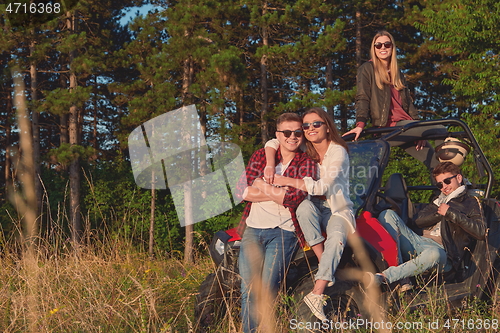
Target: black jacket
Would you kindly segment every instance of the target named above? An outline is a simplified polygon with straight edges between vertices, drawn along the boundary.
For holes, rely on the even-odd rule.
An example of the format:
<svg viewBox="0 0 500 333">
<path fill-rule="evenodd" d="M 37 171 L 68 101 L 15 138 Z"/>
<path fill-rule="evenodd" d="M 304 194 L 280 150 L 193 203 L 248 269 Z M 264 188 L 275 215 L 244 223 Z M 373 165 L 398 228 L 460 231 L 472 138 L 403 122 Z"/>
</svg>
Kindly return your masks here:
<svg viewBox="0 0 500 333">
<path fill-rule="evenodd" d="M 391 98 L 391 90 L 389 85 L 384 85 L 384 89 L 379 89 L 376 84 L 373 63 L 369 61 L 360 66 L 358 69 L 356 81 L 357 86 L 356 101 L 356 122 L 362 122 L 367 123 L 370 118 L 372 122 L 372 126 L 386 126 L 389 118 Z M 414 120 L 418 119 L 418 113 L 412 101 L 410 93 L 408 88 L 403 88 L 400 92 L 403 110 L 407 112 Z M 401 72 L 399 74 L 402 81 L 405 86 L 407 85 L 404 77 Z"/>
<path fill-rule="evenodd" d="M 474 239 L 483 241 L 486 237 L 486 223 L 483 216 L 482 209 L 475 198 L 470 196 L 465 191 L 457 197 L 448 202 L 449 208 L 444 216 L 437 213 L 438 207 L 434 204 L 429 204 L 419 212 L 415 224 L 421 228 L 427 228 L 441 222 L 441 236 L 446 253 L 454 268 L 458 270 L 459 265 L 464 255 L 466 248 L 471 246 Z"/>
</svg>

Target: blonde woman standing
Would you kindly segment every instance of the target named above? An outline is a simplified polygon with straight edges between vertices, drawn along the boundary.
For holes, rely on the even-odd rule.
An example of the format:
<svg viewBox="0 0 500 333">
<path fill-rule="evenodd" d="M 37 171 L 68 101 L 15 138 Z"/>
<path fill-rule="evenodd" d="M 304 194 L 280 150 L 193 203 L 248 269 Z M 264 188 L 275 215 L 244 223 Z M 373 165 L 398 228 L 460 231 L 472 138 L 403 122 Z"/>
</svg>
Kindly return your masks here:
<svg viewBox="0 0 500 333">
<path fill-rule="evenodd" d="M 356 141 L 370 119 L 373 127 L 382 127 L 403 126 L 418 119 L 418 112 L 414 105 L 404 77 L 398 66 L 396 45 L 393 37 L 388 31 L 380 31 L 374 37 L 371 44 L 370 52 L 371 60 L 365 63 L 358 68 L 356 83 L 357 83 L 356 106 L 356 127 L 343 135 L 354 134 Z M 426 126 L 411 129 L 396 137 L 390 141 L 391 146 L 400 146 L 409 154 L 425 164 L 428 169 L 432 170 L 439 162 L 434 156 L 434 149 L 426 140 L 416 140 L 423 135 L 436 134 L 446 134 L 446 129 L 442 126 Z"/>
</svg>

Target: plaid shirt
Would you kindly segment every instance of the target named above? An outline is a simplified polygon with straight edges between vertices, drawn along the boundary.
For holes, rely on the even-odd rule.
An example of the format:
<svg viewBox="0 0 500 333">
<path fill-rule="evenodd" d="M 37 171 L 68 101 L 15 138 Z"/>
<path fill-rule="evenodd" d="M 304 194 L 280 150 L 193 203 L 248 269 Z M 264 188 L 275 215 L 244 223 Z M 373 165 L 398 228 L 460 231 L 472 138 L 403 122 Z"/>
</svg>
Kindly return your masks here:
<svg viewBox="0 0 500 333">
<path fill-rule="evenodd" d="M 292 178 L 301 179 L 305 177 L 311 177 L 316 180 L 318 179 L 318 171 L 317 164 L 305 153 L 301 151 L 297 151 L 283 175 Z M 263 148 L 254 152 L 246 168 L 246 182 L 243 174 L 238 186 L 238 193 L 241 197 L 245 188 L 252 185 L 255 179 L 263 177 L 263 173 L 266 162 L 265 151 Z M 307 196 L 307 192 L 291 187 L 290 186 L 284 197 L 283 206 L 289 208 L 294 226 L 301 245 L 305 244 L 304 237 L 296 216 L 295 210 L 298 206 Z M 238 235 L 242 236 L 246 227 L 246 220 L 250 213 L 252 202 L 247 202 L 240 222 L 237 228 Z M 281 157 L 280 148 L 276 153 L 276 165 L 280 163 Z"/>
</svg>

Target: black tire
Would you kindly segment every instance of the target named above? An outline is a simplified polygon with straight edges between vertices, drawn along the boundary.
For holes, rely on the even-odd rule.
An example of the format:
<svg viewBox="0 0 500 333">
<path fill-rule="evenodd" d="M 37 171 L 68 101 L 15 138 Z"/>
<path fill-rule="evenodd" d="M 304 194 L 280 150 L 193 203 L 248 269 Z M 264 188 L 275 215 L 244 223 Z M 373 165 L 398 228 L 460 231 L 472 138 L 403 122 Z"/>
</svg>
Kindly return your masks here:
<svg viewBox="0 0 500 333">
<path fill-rule="evenodd" d="M 196 301 L 194 315 L 197 320 L 197 332 L 202 333 L 209 331 L 210 327 L 214 326 L 220 317 L 221 311 L 220 306 L 222 298 L 222 291 L 216 273 L 210 273 L 200 286 L 198 294 L 196 296 Z"/>
<path fill-rule="evenodd" d="M 492 304 L 498 303 L 499 299 L 498 290 L 500 290 L 500 259 L 497 253 L 494 258 L 495 260 L 492 266 L 489 278 L 481 298 L 486 301 Z"/>
<path fill-rule="evenodd" d="M 351 319 L 355 321 L 360 318 L 369 318 L 368 313 L 363 306 L 364 295 L 358 283 L 354 281 L 346 281 L 338 280 L 333 286 L 325 289 L 324 294 L 328 296 L 327 303 L 324 308 L 325 315 L 330 323 L 347 322 Z M 303 298 L 313 289 L 314 283 L 313 278 L 309 277 L 302 281 L 302 282 L 293 293 L 293 297 L 296 303 L 295 311 L 292 312 L 296 323 L 319 323 L 314 327 L 321 327 L 320 322 L 312 313 L 308 306 L 304 303 Z M 322 329 L 312 329 L 308 328 L 306 332 L 322 332 Z"/>
<path fill-rule="evenodd" d="M 217 272 L 209 274 L 200 286 L 198 294 L 196 296 L 196 302 L 194 311 L 194 315 L 197 321 L 195 327 L 195 332 L 202 333 L 217 331 L 217 327 L 228 311 L 234 312 L 237 316 L 239 314 L 240 292 L 240 279 L 236 273 L 219 268 Z"/>
</svg>

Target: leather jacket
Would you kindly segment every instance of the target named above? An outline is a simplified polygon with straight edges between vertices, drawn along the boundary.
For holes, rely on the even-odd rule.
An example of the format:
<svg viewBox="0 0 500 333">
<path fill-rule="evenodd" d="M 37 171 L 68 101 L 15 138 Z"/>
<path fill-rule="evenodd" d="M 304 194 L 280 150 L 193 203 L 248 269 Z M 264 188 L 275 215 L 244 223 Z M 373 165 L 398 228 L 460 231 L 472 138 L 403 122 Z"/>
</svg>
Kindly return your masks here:
<svg viewBox="0 0 500 333">
<path fill-rule="evenodd" d="M 448 203 L 449 207 L 444 217 L 437 213 L 438 206 L 432 203 L 423 208 L 418 214 L 415 224 L 421 228 L 427 228 L 432 226 L 441 221 L 441 235 L 444 247 L 448 258 L 457 272 L 459 269 L 459 265 L 465 253 L 467 247 L 471 246 L 474 240 L 484 240 L 486 237 L 486 224 L 482 210 L 476 198 L 469 196 L 465 191 L 458 196 L 452 199 Z"/>
<path fill-rule="evenodd" d="M 384 89 L 380 90 L 376 84 L 373 62 L 369 61 L 361 65 L 358 69 L 356 81 L 357 89 L 355 106 L 356 110 L 356 123 L 361 122 L 367 123 L 370 118 L 373 126 L 386 126 L 390 115 L 391 93 L 391 89 L 389 85 L 384 85 Z M 400 92 L 403 110 L 407 112 L 414 120 L 418 119 L 418 113 L 412 101 L 408 87 L 401 89 Z M 404 76 L 400 71 L 399 74 L 404 85 L 407 86 Z"/>
</svg>

